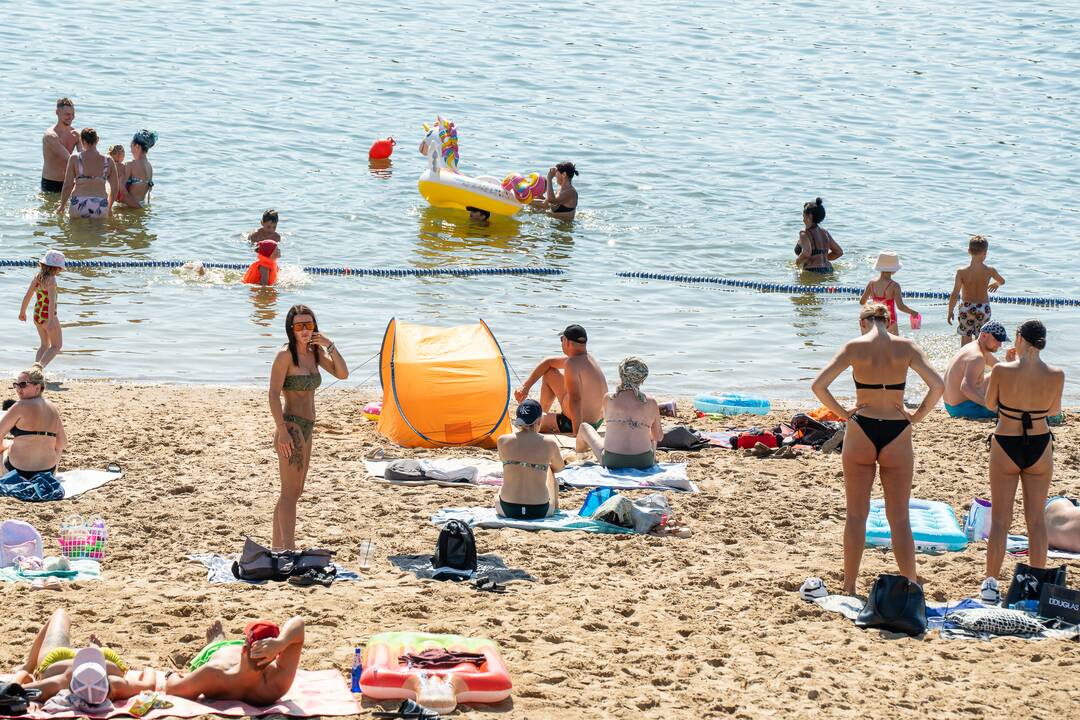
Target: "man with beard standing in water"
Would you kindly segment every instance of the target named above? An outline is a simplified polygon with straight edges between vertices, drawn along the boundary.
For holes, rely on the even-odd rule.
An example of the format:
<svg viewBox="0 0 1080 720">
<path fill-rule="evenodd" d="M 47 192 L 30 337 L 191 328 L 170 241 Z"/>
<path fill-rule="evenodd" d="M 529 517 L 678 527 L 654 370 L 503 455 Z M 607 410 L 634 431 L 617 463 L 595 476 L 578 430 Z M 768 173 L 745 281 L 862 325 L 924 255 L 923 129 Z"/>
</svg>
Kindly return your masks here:
<svg viewBox="0 0 1080 720">
<path fill-rule="evenodd" d="M 57 100 L 55 113 L 57 117 L 57 123 L 45 131 L 43 138 L 43 165 L 40 188 L 43 193 L 60 193 L 63 189 L 68 160 L 79 143 L 79 134 L 72 126 L 75 115 L 73 101 L 65 97 Z"/>
</svg>

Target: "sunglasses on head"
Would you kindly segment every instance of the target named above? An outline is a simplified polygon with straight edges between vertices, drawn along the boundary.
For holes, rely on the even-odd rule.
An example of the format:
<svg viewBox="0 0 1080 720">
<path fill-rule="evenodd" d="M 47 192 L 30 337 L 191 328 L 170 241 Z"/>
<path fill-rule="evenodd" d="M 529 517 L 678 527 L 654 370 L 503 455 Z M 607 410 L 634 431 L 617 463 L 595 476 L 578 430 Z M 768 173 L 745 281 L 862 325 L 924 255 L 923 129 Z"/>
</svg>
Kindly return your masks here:
<svg viewBox="0 0 1080 720">
<path fill-rule="evenodd" d="M 303 330 L 315 330 L 315 321 L 299 321 L 293 323 L 292 327 L 295 332 L 299 332 Z"/>
</svg>

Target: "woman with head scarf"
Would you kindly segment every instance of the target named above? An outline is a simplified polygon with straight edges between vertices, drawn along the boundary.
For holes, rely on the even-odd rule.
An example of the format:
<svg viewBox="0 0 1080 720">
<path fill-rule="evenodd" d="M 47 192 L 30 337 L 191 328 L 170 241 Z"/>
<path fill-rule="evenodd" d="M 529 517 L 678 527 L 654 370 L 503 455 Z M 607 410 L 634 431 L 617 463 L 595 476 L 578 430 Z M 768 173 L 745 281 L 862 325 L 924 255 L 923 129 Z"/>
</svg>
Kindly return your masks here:
<svg viewBox="0 0 1080 720">
<path fill-rule="evenodd" d="M 648 375 L 648 366 L 637 357 L 628 357 L 620 363 L 618 371 L 620 382 L 615 392 L 605 397 L 604 420 L 608 427 L 606 437 L 602 438 L 592 426 L 586 423 L 580 424 L 575 447 L 579 453 L 589 447 L 604 467 L 645 469 L 655 465 L 655 448 L 662 436 L 662 429 L 658 405 L 654 399 L 648 398 L 639 388 Z"/>
</svg>

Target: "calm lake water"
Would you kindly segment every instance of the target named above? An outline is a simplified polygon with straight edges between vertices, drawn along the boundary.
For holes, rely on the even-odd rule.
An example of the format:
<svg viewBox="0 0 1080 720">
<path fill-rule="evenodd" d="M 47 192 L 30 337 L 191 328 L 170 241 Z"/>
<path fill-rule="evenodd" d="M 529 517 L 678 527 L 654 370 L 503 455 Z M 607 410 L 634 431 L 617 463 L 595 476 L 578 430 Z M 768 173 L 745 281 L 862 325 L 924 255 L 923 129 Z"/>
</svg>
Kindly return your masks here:
<svg viewBox="0 0 1080 720">
<path fill-rule="evenodd" d="M 809 381 L 842 341 L 857 333 L 855 301 L 618 279 L 617 271 L 691 272 L 788 283 L 799 282 L 792 260 L 802 203 L 821 195 L 830 213 L 825 224 L 846 250 L 835 282 L 864 285 L 878 250 L 895 249 L 905 263 L 897 280 L 910 289 L 947 291 L 971 233 L 987 234 L 1008 295 L 1080 297 L 1080 130 L 1080 5 L 993 1 L 963 10 L 932 2 L 644 3 L 590 2 L 523 4 L 312 1 L 290 4 L 159 2 L 5 3 L 0 31 L 5 73 L 0 92 L 0 258 L 36 257 L 52 246 L 77 259 L 112 258 L 250 262 L 245 236 L 268 206 L 281 212 L 284 264 L 394 267 L 542 265 L 566 270 L 564 276 L 420 279 L 307 276 L 287 267 L 281 288 L 257 290 L 238 284 L 239 273 L 213 273 L 202 280 L 166 270 L 71 270 L 60 278 L 65 350 L 49 370 L 62 376 L 216 383 L 263 383 L 290 305 L 306 302 L 355 368 L 375 353 L 390 317 L 440 326 L 486 319 L 519 373 L 558 348 L 557 334 L 568 322 L 581 322 L 609 373 L 626 353 L 643 356 L 653 370 L 648 387 L 662 395 L 719 390 L 757 391 L 775 399 L 807 398 Z M 94 126 L 106 148 L 145 126 L 159 132 L 151 210 L 118 213 L 108 222 L 58 220 L 38 191 L 41 132 L 54 121 L 53 102 L 65 94 L 77 103 L 76 126 Z M 578 163 L 580 211 L 571 225 L 532 213 L 478 228 L 462 213 L 430 209 L 415 187 L 424 162 L 415 148 L 436 113 L 458 123 L 462 171 L 470 175 L 541 171 L 566 158 Z M 0 270 L 0 371 L 24 367 L 33 357 L 37 333 L 15 319 L 31 270 L 4 268 Z M 1048 360 L 1080 375 L 1080 310 L 998 305 L 994 314 L 1010 328 L 1032 316 L 1050 328 Z M 940 302 L 915 301 L 925 320 L 918 337 L 942 368 L 958 343 Z M 366 153 L 371 141 L 389 134 L 399 141 L 390 168 L 370 168 Z M 372 361 L 348 381 L 371 383 Z M 1070 403 L 1080 401 L 1080 383 L 1067 388 Z"/>
</svg>

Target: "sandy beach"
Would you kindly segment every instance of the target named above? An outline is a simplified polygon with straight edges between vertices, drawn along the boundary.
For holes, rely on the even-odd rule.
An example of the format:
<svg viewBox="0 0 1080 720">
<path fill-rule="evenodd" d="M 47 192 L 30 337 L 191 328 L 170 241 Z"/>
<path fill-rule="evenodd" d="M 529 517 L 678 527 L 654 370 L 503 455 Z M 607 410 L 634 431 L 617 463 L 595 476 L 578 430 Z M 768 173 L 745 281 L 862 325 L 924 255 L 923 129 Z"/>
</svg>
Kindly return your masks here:
<svg viewBox="0 0 1080 720">
<path fill-rule="evenodd" d="M 356 569 L 358 544 L 369 536 L 377 542 L 377 559 L 361 581 L 320 587 L 209 585 L 204 567 L 185 558 L 190 552 L 238 552 L 245 533 L 267 542 L 278 482 L 265 389 L 76 382 L 46 394 L 61 410 L 70 440 L 60 469 L 121 463 L 127 476 L 73 500 L 33 505 L 0 498 L 0 515 L 31 521 L 46 537 L 46 552 L 56 552 L 55 529 L 68 514 L 101 514 L 108 522 L 111 537 L 101 579 L 50 592 L 6 583 L 0 630 L 0 670 L 16 666 L 44 619 L 59 605 L 72 610 L 75 644 L 95 633 L 136 666 L 173 667 L 201 648 L 205 627 L 218 617 L 233 636 L 251 619 L 299 614 L 308 621 L 304 669 L 337 668 L 347 677 L 355 644 L 382 630 L 414 630 L 488 636 L 500 644 L 514 681 L 513 700 L 493 708 L 492 716 L 511 718 L 882 717 L 1069 717 L 1080 707 L 1080 645 L 1074 642 L 997 639 L 991 642 L 926 639 L 889 640 L 800 601 L 796 590 L 807 575 L 821 575 L 832 590 L 839 590 L 844 497 L 839 454 L 764 460 L 722 450 L 671 454 L 686 459 L 700 495 L 671 494 L 672 509 L 694 529 L 690 539 L 477 530 L 478 548 L 534 575 L 537 582 L 514 582 L 505 596 L 477 592 L 469 586 L 418 580 L 387 563 L 388 554 L 432 552 L 438 532 L 429 516 L 442 507 L 492 504 L 494 488 L 395 487 L 366 480 L 362 459 L 379 447 L 391 448 L 360 411 L 375 393 L 332 389 L 320 394 L 312 467 L 299 509 L 299 544 L 335 549 L 339 563 Z M 913 496 L 948 502 L 960 515 L 975 496 L 988 496 L 985 437 L 990 425 L 946 418 L 940 411 L 915 429 L 916 467 Z M 984 546 L 976 543 L 963 552 L 918 558 L 928 600 L 955 600 L 974 594 L 982 577 Z M 1057 433 L 1055 493 L 1080 495 L 1080 417 L 1072 412 Z M 864 593 L 877 573 L 896 569 L 891 554 L 867 550 L 860 589 Z M 568 491 L 560 497 L 565 509 L 579 508 L 586 491 Z M 436 453 L 394 449 L 393 455 L 421 457 Z M 693 421 L 694 427 L 722 429 L 715 421 Z M 479 449 L 462 449 L 453 454 L 492 455 Z M 1070 562 L 1069 576 L 1080 576 L 1080 563 Z M 1013 530 L 1023 530 L 1018 507 Z"/>
</svg>

